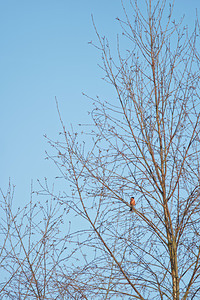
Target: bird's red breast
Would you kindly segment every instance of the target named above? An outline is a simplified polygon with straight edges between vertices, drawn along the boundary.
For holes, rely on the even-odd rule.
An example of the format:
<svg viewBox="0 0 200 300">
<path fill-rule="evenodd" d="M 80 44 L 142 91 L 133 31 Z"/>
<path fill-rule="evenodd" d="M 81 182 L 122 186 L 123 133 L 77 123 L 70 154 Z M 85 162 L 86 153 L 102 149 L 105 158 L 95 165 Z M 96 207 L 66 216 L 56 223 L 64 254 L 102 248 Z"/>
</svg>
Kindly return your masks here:
<svg viewBox="0 0 200 300">
<path fill-rule="evenodd" d="M 135 206 L 135 201 L 134 197 L 131 197 L 130 204 L 131 206 Z"/>
</svg>

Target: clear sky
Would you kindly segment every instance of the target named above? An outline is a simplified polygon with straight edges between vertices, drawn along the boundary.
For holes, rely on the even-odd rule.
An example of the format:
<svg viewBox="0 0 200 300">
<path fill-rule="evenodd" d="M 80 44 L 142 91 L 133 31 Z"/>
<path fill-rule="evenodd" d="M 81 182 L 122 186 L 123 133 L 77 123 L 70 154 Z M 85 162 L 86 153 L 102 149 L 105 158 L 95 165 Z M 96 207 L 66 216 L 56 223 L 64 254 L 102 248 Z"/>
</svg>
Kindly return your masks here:
<svg viewBox="0 0 200 300">
<path fill-rule="evenodd" d="M 91 96 L 101 95 L 109 97 L 110 91 L 101 79 L 102 73 L 97 65 L 100 61 L 100 53 L 87 42 L 96 40 L 90 14 L 93 14 L 95 22 L 100 33 L 107 36 L 113 44 L 120 29 L 115 18 L 123 16 L 120 0 L 70 0 L 0 0 L 0 6 L 0 121 L 0 133 L 1 137 L 0 158 L 0 187 L 6 192 L 9 176 L 12 183 L 16 185 L 16 201 L 23 204 L 29 196 L 31 178 L 35 181 L 46 177 L 52 180 L 58 173 L 53 164 L 45 160 L 45 150 L 49 149 L 43 135 L 46 134 L 55 139 L 61 128 L 56 110 L 55 97 L 57 97 L 66 127 L 70 125 L 88 121 L 87 111 L 90 110 L 90 104 L 82 95 L 82 91 Z M 174 17 L 179 18 L 182 14 L 186 13 L 186 23 L 192 26 L 194 22 L 196 8 L 200 7 L 200 0 L 176 0 L 175 12 Z"/>
</svg>

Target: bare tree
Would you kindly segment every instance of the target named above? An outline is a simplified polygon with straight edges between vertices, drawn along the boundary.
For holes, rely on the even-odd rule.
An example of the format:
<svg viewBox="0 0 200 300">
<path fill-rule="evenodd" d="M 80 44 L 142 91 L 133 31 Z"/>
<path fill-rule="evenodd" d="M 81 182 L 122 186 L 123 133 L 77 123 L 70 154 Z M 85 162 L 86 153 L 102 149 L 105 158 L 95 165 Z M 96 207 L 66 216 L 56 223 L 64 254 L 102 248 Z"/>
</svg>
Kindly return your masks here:
<svg viewBox="0 0 200 300">
<path fill-rule="evenodd" d="M 85 294 L 77 285 L 74 279 L 73 270 L 71 270 L 70 263 L 71 258 L 77 250 L 70 246 L 70 230 L 64 221 L 68 216 L 69 210 L 62 209 L 58 199 L 53 196 L 53 190 L 49 190 L 47 179 L 41 189 L 38 193 L 45 197 L 51 195 L 50 199 L 43 198 L 40 202 L 37 197 L 34 201 L 33 196 L 34 193 L 31 188 L 30 202 L 23 207 L 16 209 L 16 205 L 14 205 L 14 188 L 10 183 L 7 191 L 5 194 L 1 191 L 2 200 L 0 202 L 1 221 L 0 230 L 1 239 L 0 252 L 0 296 L 2 300 L 7 299 L 41 299 L 74 299 Z"/>
<path fill-rule="evenodd" d="M 182 20 L 178 24 L 172 17 L 174 3 L 167 7 L 166 1 L 134 1 L 130 2 L 132 11 L 124 8 L 125 20 L 118 19 L 129 48 L 126 53 L 120 49 L 120 42 L 117 43 L 117 59 L 113 59 L 108 40 L 100 36 L 94 24 L 99 43 L 95 46 L 102 52 L 102 68 L 105 73 L 105 81 L 112 85 L 116 92 L 114 101 L 104 101 L 98 98 L 90 98 L 94 103 L 94 108 L 91 113 L 93 124 L 89 132 L 83 127 L 87 142 L 75 132 L 66 130 L 58 108 L 63 131 L 63 140 L 54 142 L 49 139 L 50 144 L 58 151 L 58 156 L 50 156 L 60 169 L 63 178 L 71 184 L 72 193 L 61 200 L 70 207 L 82 218 L 89 223 L 89 227 L 76 234 L 77 245 L 85 256 L 85 263 L 77 276 L 77 281 L 90 299 L 117 299 L 200 299 L 200 237 L 200 198 L 199 121 L 200 116 L 199 81 L 199 55 L 197 50 L 198 34 L 198 22 L 196 22 L 194 32 L 190 35 Z M 130 199 L 134 195 L 136 204 L 130 213 Z"/>
<path fill-rule="evenodd" d="M 46 180 L 38 194 L 51 197 L 46 206 L 41 205 L 37 211 L 31 199 L 29 206 L 14 214 L 11 207 L 11 187 L 6 195 L 2 194 L 1 206 L 6 215 L 1 227 L 1 235 L 5 237 L 1 249 L 1 267 L 10 275 L 6 282 L 1 283 L 1 296 L 10 299 L 145 299 L 194 300 L 200 298 L 200 189 L 199 185 L 200 175 L 199 144 L 200 138 L 199 55 L 197 50 L 198 42 L 199 25 L 196 20 L 194 31 L 190 35 L 182 20 L 178 23 L 172 18 L 174 3 L 168 6 L 165 0 L 152 0 L 140 1 L 132 0 L 128 12 L 123 5 L 125 20 L 118 19 L 128 49 L 121 48 L 121 42 L 117 41 L 117 54 L 112 55 L 108 40 L 99 34 L 94 24 L 98 40 L 97 47 L 102 55 L 102 69 L 105 75 L 104 79 L 115 89 L 115 98 L 107 102 L 98 97 L 94 98 L 87 97 L 93 101 L 95 107 L 91 112 L 92 123 L 90 127 L 82 125 L 83 135 L 66 129 L 57 103 L 58 112 L 62 127 L 59 142 L 46 138 L 54 150 L 54 154 L 46 154 L 60 169 L 60 178 L 66 182 L 65 192 L 57 195 L 49 188 Z M 64 219 L 71 220 L 72 226 L 66 230 L 61 226 Z M 18 216 L 27 221 L 27 228 L 16 222 Z M 31 239 L 33 230 L 37 237 L 37 241 Z M 35 217 L 43 222 L 33 222 Z M 135 198 L 135 203 L 130 201 L 131 197 Z"/>
</svg>

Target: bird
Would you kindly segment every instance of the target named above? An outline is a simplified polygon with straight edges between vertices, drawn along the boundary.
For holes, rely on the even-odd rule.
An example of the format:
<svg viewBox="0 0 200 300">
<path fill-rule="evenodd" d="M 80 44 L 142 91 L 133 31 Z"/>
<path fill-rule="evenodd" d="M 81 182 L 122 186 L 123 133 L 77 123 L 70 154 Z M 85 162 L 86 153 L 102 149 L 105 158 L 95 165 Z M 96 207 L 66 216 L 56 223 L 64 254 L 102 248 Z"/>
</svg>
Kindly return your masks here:
<svg viewBox="0 0 200 300">
<path fill-rule="evenodd" d="M 130 202 L 130 207 L 131 205 L 130 210 L 131 211 L 132 211 L 134 206 L 135 206 L 135 201 L 134 197 L 131 197 Z"/>
</svg>

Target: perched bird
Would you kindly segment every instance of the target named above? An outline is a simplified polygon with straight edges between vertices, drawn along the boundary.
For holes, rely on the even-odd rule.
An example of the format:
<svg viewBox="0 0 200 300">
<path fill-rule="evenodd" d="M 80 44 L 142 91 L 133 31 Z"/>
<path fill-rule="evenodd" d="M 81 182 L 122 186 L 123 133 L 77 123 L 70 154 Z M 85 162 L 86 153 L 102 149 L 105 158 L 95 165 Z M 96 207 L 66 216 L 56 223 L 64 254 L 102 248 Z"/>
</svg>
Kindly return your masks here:
<svg viewBox="0 0 200 300">
<path fill-rule="evenodd" d="M 135 205 L 135 201 L 134 197 L 131 197 L 130 204 L 131 208 L 130 209 L 131 212 L 132 210 Z"/>
</svg>

